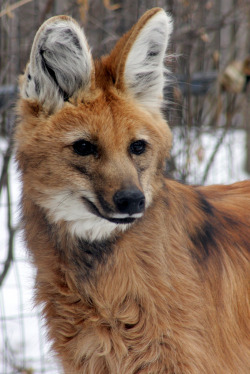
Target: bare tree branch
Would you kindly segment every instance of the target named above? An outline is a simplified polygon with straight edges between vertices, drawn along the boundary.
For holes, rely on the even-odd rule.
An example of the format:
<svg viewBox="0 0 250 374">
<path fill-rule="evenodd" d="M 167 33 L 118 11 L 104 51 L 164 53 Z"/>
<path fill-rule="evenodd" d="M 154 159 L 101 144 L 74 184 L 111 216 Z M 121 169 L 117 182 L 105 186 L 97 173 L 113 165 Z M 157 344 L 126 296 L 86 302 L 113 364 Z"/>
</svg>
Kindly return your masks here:
<svg viewBox="0 0 250 374">
<path fill-rule="evenodd" d="M 204 184 L 205 183 L 209 173 L 211 167 L 213 163 L 219 149 L 223 142 L 228 131 L 228 129 L 229 128 L 225 127 L 215 146 L 213 151 L 207 164 L 203 175 L 202 178 L 202 182 L 200 183 Z"/>
<path fill-rule="evenodd" d="M 20 7 L 34 0 L 21 0 L 12 5 L 11 6 L 7 5 L 7 7 L 0 12 L 0 18 L 4 16 L 5 15 L 11 15 L 11 13 L 14 9 L 15 10 Z"/>
<path fill-rule="evenodd" d="M 3 159 L 3 163 L 2 168 L 0 179 L 0 196 L 2 191 L 2 190 L 4 186 L 5 186 L 7 182 L 7 178 L 8 168 L 12 153 L 12 143 L 10 140 L 9 143 L 4 155 Z"/>
<path fill-rule="evenodd" d="M 13 259 L 13 251 L 14 237 L 15 231 L 12 226 L 12 205 L 10 187 L 9 178 L 7 174 L 6 181 L 7 201 L 8 210 L 7 217 L 7 226 L 9 238 L 8 239 L 8 251 L 6 259 L 4 263 L 4 267 L 2 272 L 0 275 L 0 287 L 1 287 L 12 263 Z"/>
</svg>

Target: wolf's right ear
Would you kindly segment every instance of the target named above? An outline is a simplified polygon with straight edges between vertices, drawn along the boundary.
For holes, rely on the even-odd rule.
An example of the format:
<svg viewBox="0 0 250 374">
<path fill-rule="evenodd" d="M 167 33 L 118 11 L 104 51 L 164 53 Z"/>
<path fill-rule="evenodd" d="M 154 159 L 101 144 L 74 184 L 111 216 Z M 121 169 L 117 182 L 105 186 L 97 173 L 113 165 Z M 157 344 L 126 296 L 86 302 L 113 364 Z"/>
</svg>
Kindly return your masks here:
<svg viewBox="0 0 250 374">
<path fill-rule="evenodd" d="M 29 98 L 37 100 L 47 111 L 52 112 L 62 107 L 64 103 L 80 88 L 86 89 L 90 87 L 93 68 L 92 57 L 84 34 L 81 28 L 71 17 L 65 16 L 57 16 L 49 19 L 39 29 L 34 40 L 31 52 L 30 61 L 26 68 L 25 74 L 21 82 L 21 87 L 20 89 L 22 98 Z"/>
</svg>

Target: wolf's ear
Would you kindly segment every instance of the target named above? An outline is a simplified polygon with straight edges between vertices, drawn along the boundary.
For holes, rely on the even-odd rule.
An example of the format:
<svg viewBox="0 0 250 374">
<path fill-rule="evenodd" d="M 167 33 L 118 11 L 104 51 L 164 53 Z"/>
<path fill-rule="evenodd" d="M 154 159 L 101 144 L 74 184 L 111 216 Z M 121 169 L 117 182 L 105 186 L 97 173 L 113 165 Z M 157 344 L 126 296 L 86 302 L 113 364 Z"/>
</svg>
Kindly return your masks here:
<svg viewBox="0 0 250 374">
<path fill-rule="evenodd" d="M 164 58 L 169 39 L 172 29 L 172 20 L 170 16 L 166 14 L 164 10 L 160 8 L 153 8 L 144 14 L 133 28 L 124 46 L 118 66 L 117 77 L 117 88 L 128 90 L 133 96 L 136 99 L 149 109 L 159 109 L 161 105 L 163 97 L 164 75 Z"/>
<path fill-rule="evenodd" d="M 34 40 L 31 52 L 30 61 L 26 68 L 25 74 L 21 82 L 21 97 L 35 99 L 44 107 L 51 112 L 63 106 L 64 101 L 66 101 L 80 88 L 87 89 L 90 85 L 93 66 L 91 54 L 84 34 L 80 27 L 71 17 L 65 16 L 57 16 L 51 18 L 42 25 L 38 31 Z"/>
</svg>

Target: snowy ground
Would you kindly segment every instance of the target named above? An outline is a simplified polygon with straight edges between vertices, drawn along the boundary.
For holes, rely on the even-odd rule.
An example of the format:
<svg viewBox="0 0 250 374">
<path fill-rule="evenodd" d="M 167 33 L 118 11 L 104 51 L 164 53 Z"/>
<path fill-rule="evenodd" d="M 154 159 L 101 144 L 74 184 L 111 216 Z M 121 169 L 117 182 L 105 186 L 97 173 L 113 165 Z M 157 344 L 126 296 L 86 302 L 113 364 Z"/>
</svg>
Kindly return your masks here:
<svg viewBox="0 0 250 374">
<path fill-rule="evenodd" d="M 42 327 L 42 322 L 39 316 L 39 311 L 33 307 L 32 300 L 32 293 L 34 274 L 33 270 L 26 255 L 21 236 L 17 235 L 15 239 L 15 261 L 5 280 L 4 286 L 0 290 L 0 374 L 28 373 L 41 374 L 39 373 L 54 374 L 60 373 L 45 338 L 45 331 Z M 249 178 L 243 170 L 245 151 L 245 137 L 244 132 L 239 131 L 228 134 L 216 157 L 205 184 L 222 183 L 228 183 Z M 199 143 L 193 143 L 189 166 L 193 176 L 190 180 L 190 183 L 197 183 L 201 178 L 204 172 L 204 166 L 211 155 L 212 150 L 216 140 L 216 136 L 204 135 Z M 6 196 L 3 194 L 0 201 L 0 274 L 2 270 L 2 265 L 7 253 L 7 236 L 6 207 Z M 18 211 L 18 204 L 20 187 L 13 163 L 10 168 L 12 181 L 12 199 L 15 212 L 15 220 L 17 223 Z M 175 152 L 182 148 L 182 144 L 178 143 L 175 147 Z M 179 163 L 181 168 L 183 160 L 179 159 Z M 199 156 L 199 152 L 203 152 L 202 157 Z"/>
<path fill-rule="evenodd" d="M 228 131 L 217 151 L 210 169 L 209 170 L 205 183 L 206 185 L 215 184 L 227 184 L 246 179 L 249 179 L 249 175 L 244 171 L 244 167 L 246 154 L 246 135 L 244 131 L 236 130 L 232 131 Z M 218 130 L 211 134 L 207 133 L 198 138 L 194 131 L 190 131 L 189 136 L 190 143 L 192 146 L 190 148 L 189 160 L 188 164 L 186 154 L 187 150 L 185 149 L 186 141 L 182 143 L 180 140 L 180 132 L 178 128 L 173 129 L 174 136 L 173 141 L 173 153 L 178 155 L 177 160 L 177 169 L 180 170 L 186 167 L 188 168 L 190 177 L 188 179 L 189 184 L 203 184 L 202 180 L 204 175 L 205 169 L 210 159 L 219 140 L 223 134 L 222 130 Z"/>
</svg>

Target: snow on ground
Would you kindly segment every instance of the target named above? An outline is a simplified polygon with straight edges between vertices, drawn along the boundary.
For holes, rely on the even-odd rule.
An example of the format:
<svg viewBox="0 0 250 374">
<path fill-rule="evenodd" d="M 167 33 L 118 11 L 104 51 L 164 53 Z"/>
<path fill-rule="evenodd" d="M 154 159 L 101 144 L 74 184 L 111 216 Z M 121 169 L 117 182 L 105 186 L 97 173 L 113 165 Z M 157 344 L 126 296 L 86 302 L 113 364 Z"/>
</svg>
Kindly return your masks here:
<svg viewBox="0 0 250 374">
<path fill-rule="evenodd" d="M 56 374 L 61 372 L 57 365 L 49 346 L 45 338 L 45 330 L 38 309 L 33 306 L 32 299 L 34 279 L 34 270 L 30 264 L 20 234 L 15 237 L 15 260 L 10 270 L 3 286 L 0 290 L 0 374 L 28 373 L 27 369 L 34 369 L 30 373 L 38 374 L 42 373 L 51 374 Z M 245 145 L 245 135 L 243 131 L 234 131 L 227 135 L 216 156 L 205 184 L 222 183 L 228 183 L 249 178 L 244 171 Z M 192 175 L 189 179 L 189 183 L 199 183 L 204 172 L 204 168 L 211 155 L 213 149 L 220 134 L 216 135 L 205 135 L 198 141 L 192 140 L 192 149 L 190 155 L 189 167 Z M 7 245 L 6 198 L 6 194 L 2 193 L 0 204 L 0 274 L 7 254 Z M 15 215 L 15 222 L 18 223 L 18 206 L 20 186 L 13 162 L 10 168 L 11 173 L 12 199 Z M 180 151 L 184 145 L 174 139 L 174 152 Z M 183 167 L 184 160 L 180 157 L 177 164 L 178 167 Z M 4 145 L 0 144 L 2 150 Z"/>
<path fill-rule="evenodd" d="M 224 138 L 222 143 L 218 149 L 208 173 L 205 185 L 216 184 L 227 184 L 246 179 L 249 179 L 249 175 L 244 171 L 244 167 L 246 155 L 246 136 L 245 131 L 241 130 L 228 131 Z M 200 138 L 195 137 L 195 132 L 191 130 L 189 134 L 191 147 L 190 148 L 189 162 L 187 163 L 186 151 L 185 146 L 186 142 L 180 140 L 180 130 L 176 127 L 173 131 L 173 148 L 172 152 L 174 155 L 178 155 L 176 166 L 178 170 L 189 169 L 189 176 L 186 180 L 191 184 L 198 184 L 202 183 L 202 179 L 207 165 L 222 134 L 222 130 L 217 130 L 216 132 L 203 134 Z"/>
</svg>

